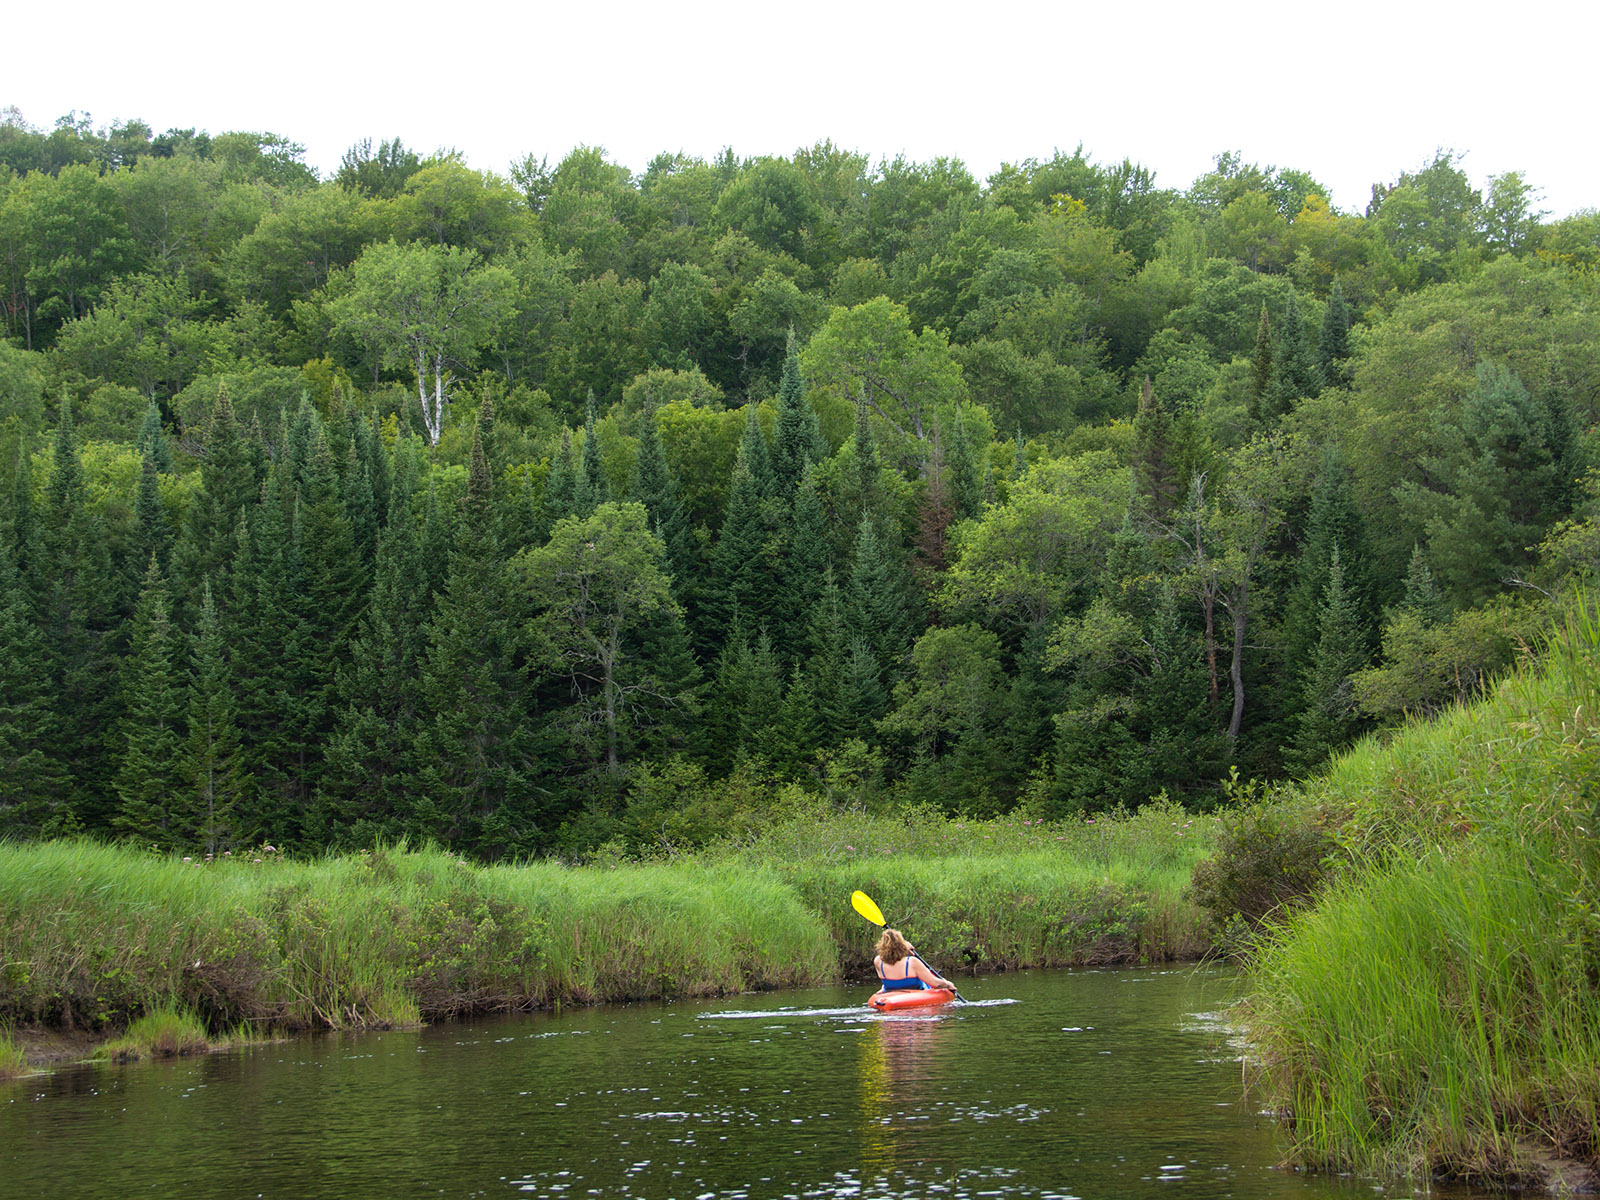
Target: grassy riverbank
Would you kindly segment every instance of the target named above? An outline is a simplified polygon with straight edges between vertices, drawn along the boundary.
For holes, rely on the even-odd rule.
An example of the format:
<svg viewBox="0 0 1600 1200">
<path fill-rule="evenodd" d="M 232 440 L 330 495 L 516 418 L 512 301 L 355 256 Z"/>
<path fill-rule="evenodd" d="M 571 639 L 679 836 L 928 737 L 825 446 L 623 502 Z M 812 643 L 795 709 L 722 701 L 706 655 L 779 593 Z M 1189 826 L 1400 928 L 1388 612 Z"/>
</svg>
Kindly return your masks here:
<svg viewBox="0 0 1600 1200">
<path fill-rule="evenodd" d="M 1600 1180 L 1600 827 L 1600 626 L 1592 609 L 1577 607 L 1554 637 L 1542 667 L 1508 678 L 1488 700 L 1349 754 L 1310 790 L 1313 809 L 1346 849 L 1350 863 L 1314 904 L 1287 920 L 1264 944 L 1254 966 L 1255 991 L 1246 1009 L 1261 1085 L 1284 1120 L 1296 1161 L 1318 1169 L 1430 1175 L 1504 1186 L 1577 1188 Z"/>
<path fill-rule="evenodd" d="M 850 891 L 863 887 L 944 971 L 1193 957 L 1205 948 L 1203 916 L 1182 898 L 1187 874 L 1202 852 L 1206 821 L 1163 806 L 1126 818 L 1047 826 L 1020 819 L 983 823 L 818 810 L 694 856 L 665 862 L 570 866 L 551 861 L 483 868 L 435 850 L 394 849 L 297 863 L 266 852 L 205 863 L 83 841 L 0 846 L 0 1020 L 21 1027 L 78 1028 L 113 1035 L 152 1011 L 192 1014 L 209 1031 L 395 1026 L 487 1011 L 819 984 L 864 973 L 876 932 L 849 909 Z"/>
</svg>

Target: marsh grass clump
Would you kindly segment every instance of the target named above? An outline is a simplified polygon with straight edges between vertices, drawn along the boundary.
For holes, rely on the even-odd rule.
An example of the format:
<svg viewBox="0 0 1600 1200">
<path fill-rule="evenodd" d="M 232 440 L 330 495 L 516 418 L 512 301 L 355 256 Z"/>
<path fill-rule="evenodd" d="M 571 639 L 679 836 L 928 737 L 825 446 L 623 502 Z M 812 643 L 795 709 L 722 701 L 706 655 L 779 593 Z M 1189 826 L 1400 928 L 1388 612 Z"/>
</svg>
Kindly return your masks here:
<svg viewBox="0 0 1600 1200">
<path fill-rule="evenodd" d="M 8 1081 L 29 1073 L 29 1067 L 25 1051 L 14 1040 L 9 1030 L 0 1027 L 0 1082 Z"/>
<path fill-rule="evenodd" d="M 96 1051 L 95 1057 L 120 1062 L 134 1061 L 145 1058 L 167 1058 L 210 1052 L 214 1047 L 205 1027 L 197 1018 L 168 1005 L 144 1015 L 134 1021 L 123 1036 L 102 1045 Z"/>
</svg>

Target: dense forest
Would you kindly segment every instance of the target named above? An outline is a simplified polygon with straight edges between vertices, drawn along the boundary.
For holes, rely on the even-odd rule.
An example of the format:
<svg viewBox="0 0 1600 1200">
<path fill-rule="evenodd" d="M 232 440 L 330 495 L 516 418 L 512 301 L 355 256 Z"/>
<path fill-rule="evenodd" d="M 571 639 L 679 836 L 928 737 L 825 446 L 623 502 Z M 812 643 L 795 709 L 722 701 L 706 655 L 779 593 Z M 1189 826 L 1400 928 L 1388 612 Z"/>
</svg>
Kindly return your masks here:
<svg viewBox="0 0 1600 1200">
<path fill-rule="evenodd" d="M 95 126 L 74 113 L 46 131 L 0 113 L 0 488 L 0 833 L 23 838 L 78 832 L 218 855 L 245 845 L 352 848 L 405 836 L 483 858 L 690 846 L 807 801 L 1051 818 L 1167 797 L 1205 808 L 1235 779 L 1304 775 L 1360 734 L 1450 706 L 1512 660 L 1567 580 L 1600 567 L 1594 428 L 1600 412 L 1600 214 L 1546 220 L 1533 185 L 1511 172 L 1475 188 L 1451 152 L 1374 189 L 1364 214 L 1337 212 L 1312 174 L 1222 156 L 1185 191 L 1160 188 L 1147 168 L 1058 152 L 975 180 L 958 160 L 876 162 L 824 142 L 784 158 L 658 156 L 639 176 L 582 146 L 554 165 L 529 155 L 502 176 L 392 141 L 354 146 L 325 181 L 281 135 Z"/>
</svg>

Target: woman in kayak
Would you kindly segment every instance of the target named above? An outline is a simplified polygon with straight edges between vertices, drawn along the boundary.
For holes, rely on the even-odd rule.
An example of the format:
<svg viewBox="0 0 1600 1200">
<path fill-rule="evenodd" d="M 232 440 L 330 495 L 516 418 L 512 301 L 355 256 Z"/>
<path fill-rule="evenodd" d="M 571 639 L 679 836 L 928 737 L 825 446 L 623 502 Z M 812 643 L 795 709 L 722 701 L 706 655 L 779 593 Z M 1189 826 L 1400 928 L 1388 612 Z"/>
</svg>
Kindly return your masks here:
<svg viewBox="0 0 1600 1200">
<path fill-rule="evenodd" d="M 897 929 L 885 927 L 877 946 L 877 956 L 874 961 L 875 971 L 882 981 L 882 989 L 867 1001 L 872 1003 L 892 991 L 927 988 L 956 991 L 955 985 L 934 972 L 915 953 L 914 949 Z"/>
</svg>

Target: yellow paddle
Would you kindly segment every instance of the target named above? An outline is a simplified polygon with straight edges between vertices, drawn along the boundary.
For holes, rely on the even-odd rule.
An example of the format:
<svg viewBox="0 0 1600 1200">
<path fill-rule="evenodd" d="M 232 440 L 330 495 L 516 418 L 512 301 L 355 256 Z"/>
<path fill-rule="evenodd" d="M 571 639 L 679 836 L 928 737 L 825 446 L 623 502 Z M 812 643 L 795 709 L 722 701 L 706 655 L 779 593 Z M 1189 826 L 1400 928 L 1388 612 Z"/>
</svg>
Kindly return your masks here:
<svg viewBox="0 0 1600 1200">
<path fill-rule="evenodd" d="M 870 897 L 862 891 L 857 890 L 852 893 L 851 902 L 853 909 L 866 920 L 880 927 L 886 926 L 886 921 L 880 909 Z M 960 992 L 952 987 L 951 991 L 959 1000 L 966 1001 Z"/>
</svg>

